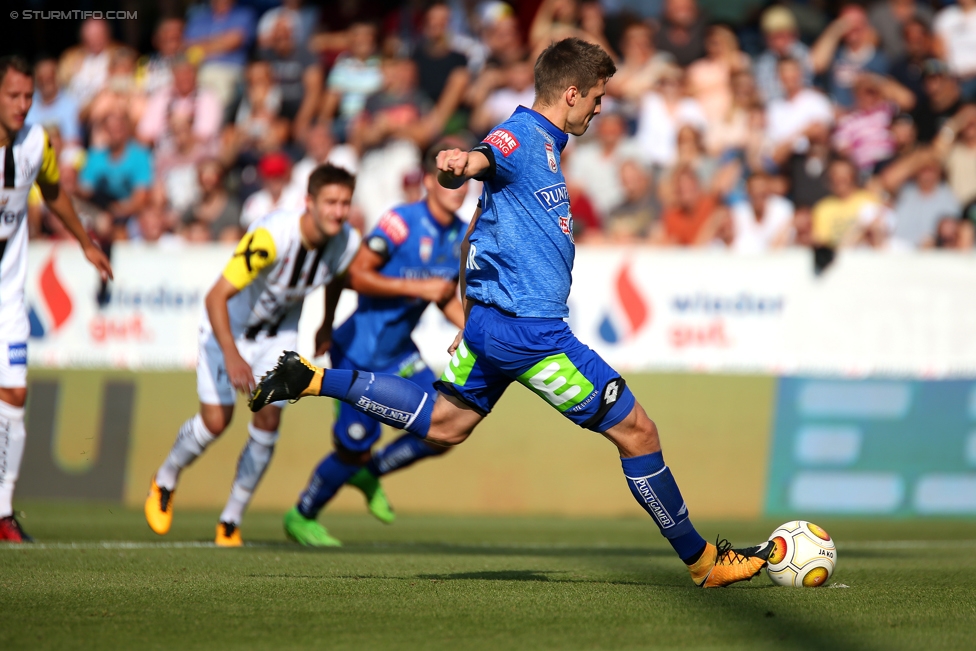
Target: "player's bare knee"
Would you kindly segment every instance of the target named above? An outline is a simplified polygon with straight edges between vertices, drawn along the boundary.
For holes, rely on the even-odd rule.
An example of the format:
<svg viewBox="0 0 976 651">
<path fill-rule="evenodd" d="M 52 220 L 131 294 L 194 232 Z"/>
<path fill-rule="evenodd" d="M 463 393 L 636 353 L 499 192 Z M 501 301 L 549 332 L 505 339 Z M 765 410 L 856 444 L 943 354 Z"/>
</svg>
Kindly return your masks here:
<svg viewBox="0 0 976 651">
<path fill-rule="evenodd" d="M 252 419 L 253 426 L 258 429 L 270 432 L 277 431 L 280 425 L 281 415 L 281 409 L 277 407 L 269 405 L 255 413 Z"/>
<path fill-rule="evenodd" d="M 27 391 L 26 387 L 7 387 L 3 388 L 0 388 L 0 401 L 8 404 L 14 407 L 21 408 L 25 406 L 26 402 Z"/>
<path fill-rule="evenodd" d="M 201 405 L 200 415 L 204 425 L 210 434 L 215 437 L 221 435 L 229 425 L 232 419 L 233 413 L 233 407 L 220 405 Z"/>
</svg>

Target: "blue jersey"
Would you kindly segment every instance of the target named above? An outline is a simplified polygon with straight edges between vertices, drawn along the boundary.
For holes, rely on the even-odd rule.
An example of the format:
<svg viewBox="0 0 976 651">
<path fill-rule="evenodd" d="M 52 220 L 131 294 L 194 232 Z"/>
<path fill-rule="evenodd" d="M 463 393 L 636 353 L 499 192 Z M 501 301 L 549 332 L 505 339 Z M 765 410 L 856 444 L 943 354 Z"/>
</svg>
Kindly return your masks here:
<svg viewBox="0 0 976 651">
<path fill-rule="evenodd" d="M 425 201 L 395 207 L 385 215 L 365 240 L 365 245 L 387 259 L 379 271 L 382 275 L 411 279 L 424 279 L 434 277 L 457 281 L 460 264 L 460 246 L 465 230 L 465 224 L 455 216 L 450 225 L 444 227 L 432 216 Z M 400 360 L 407 359 L 417 350 L 411 338 L 411 334 L 428 305 L 427 301 L 416 298 L 379 298 L 359 295 L 357 311 L 334 332 L 333 341 L 356 367 L 363 370 L 385 369 Z"/>
<path fill-rule="evenodd" d="M 560 165 L 561 153 L 569 137 L 539 113 L 520 106 L 511 117 L 493 130 L 474 150 L 483 153 L 492 165 L 480 178 L 485 182 L 481 199 L 482 213 L 469 239 L 471 245 L 465 271 L 467 297 L 514 315 L 525 317 L 564 318 L 568 316 L 568 299 L 575 253 L 569 197 Z"/>
</svg>

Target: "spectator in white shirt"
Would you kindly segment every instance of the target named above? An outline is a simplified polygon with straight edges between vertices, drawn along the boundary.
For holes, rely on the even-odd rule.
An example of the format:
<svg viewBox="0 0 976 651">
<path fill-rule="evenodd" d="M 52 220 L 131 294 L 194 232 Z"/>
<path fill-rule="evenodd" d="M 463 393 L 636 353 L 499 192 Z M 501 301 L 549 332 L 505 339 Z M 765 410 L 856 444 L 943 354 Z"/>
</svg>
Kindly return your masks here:
<svg viewBox="0 0 976 651">
<path fill-rule="evenodd" d="M 976 99 L 976 0 L 958 0 L 956 5 L 946 7 L 937 14 L 934 24 L 934 31 L 936 35 L 935 51 L 940 58 L 947 60 L 952 73 L 960 78 L 963 95 L 966 100 Z"/>
<path fill-rule="evenodd" d="M 639 160 L 639 150 L 635 141 L 627 136 L 626 122 L 621 114 L 612 111 L 602 115 L 596 125 L 596 137 L 578 145 L 569 161 L 566 171 L 576 184 L 583 188 L 602 218 L 607 218 L 611 209 L 624 200 L 624 190 L 621 180 L 620 168 L 626 160 Z"/>
<path fill-rule="evenodd" d="M 784 98 L 769 102 L 766 113 L 767 139 L 774 148 L 789 147 L 794 153 L 803 153 L 807 147 L 806 130 L 814 125 L 830 125 L 833 120 L 833 111 L 830 103 L 825 95 L 806 86 L 804 82 L 804 75 L 801 65 L 794 59 L 784 59 L 779 62 L 778 70 L 784 91 Z"/>
<path fill-rule="evenodd" d="M 677 135 L 681 126 L 690 125 L 704 133 L 708 124 L 699 102 L 684 95 L 684 73 L 680 68 L 670 67 L 661 76 L 657 85 L 658 90 L 647 93 L 642 97 L 638 129 L 635 136 L 640 147 L 645 164 L 662 168 L 671 168 L 677 159 Z"/>
<path fill-rule="evenodd" d="M 747 199 L 735 203 L 731 209 L 734 237 L 730 248 L 737 253 L 752 254 L 761 253 L 785 246 L 789 241 L 792 230 L 794 211 L 793 205 L 785 198 L 772 194 L 772 181 L 766 173 L 759 172 L 749 177 L 746 187 Z"/>
</svg>

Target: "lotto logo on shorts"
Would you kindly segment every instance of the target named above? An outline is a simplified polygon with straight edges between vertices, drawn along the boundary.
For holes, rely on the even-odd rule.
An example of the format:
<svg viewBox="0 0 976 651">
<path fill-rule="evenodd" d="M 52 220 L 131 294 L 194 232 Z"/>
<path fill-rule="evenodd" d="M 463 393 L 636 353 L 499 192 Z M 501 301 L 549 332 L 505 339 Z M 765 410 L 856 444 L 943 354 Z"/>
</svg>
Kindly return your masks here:
<svg viewBox="0 0 976 651">
<path fill-rule="evenodd" d="M 378 226 L 391 240 L 397 246 L 402 245 L 409 235 L 409 228 L 400 216 L 395 212 L 389 210 L 381 219 Z"/>
<path fill-rule="evenodd" d="M 27 365 L 27 343 L 15 343 L 8 345 L 8 361 L 9 365 Z"/>
<path fill-rule="evenodd" d="M 503 129 L 497 129 L 486 137 L 483 141 L 494 146 L 500 150 L 504 157 L 508 157 L 512 153 L 519 148 L 520 144 L 518 140 L 508 131 Z"/>
</svg>

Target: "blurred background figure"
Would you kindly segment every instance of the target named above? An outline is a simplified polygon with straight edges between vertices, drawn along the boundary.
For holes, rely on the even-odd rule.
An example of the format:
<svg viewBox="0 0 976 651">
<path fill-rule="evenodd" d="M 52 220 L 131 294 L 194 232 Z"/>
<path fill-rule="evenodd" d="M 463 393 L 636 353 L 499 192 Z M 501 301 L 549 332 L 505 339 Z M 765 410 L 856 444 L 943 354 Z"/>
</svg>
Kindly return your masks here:
<svg viewBox="0 0 976 651">
<path fill-rule="evenodd" d="M 200 85 L 214 92 L 225 108 L 235 100 L 248 58 L 248 51 L 254 38 L 255 18 L 251 7 L 236 6 L 235 0 L 210 0 L 209 4 L 197 5 L 188 12 L 184 35 L 190 58 L 195 61 L 200 61 Z"/>
<path fill-rule="evenodd" d="M 685 67 L 705 55 L 705 35 L 707 20 L 699 9 L 696 0 L 665 0 L 663 13 L 660 22 L 660 27 L 655 36 L 655 44 L 658 50 L 671 54 L 679 66 Z"/>
<path fill-rule="evenodd" d="M 183 48 L 183 41 L 184 21 L 178 17 L 169 17 L 161 19 L 154 32 L 152 44 L 154 50 L 151 54 L 140 59 L 138 75 L 143 92 L 150 94 L 169 86 L 173 83 L 172 66 L 175 59 L 181 52 Z"/>
<path fill-rule="evenodd" d="M 640 152 L 634 139 L 627 136 L 627 125 L 622 115 L 611 111 L 602 114 L 595 127 L 596 137 L 577 146 L 568 164 L 564 165 L 565 173 L 569 177 L 586 192 L 599 214 L 604 217 L 623 200 L 624 191 L 621 167 L 625 162 L 639 160 Z"/>
<path fill-rule="evenodd" d="M 674 58 L 671 54 L 658 51 L 654 43 L 654 29 L 646 22 L 632 22 L 625 27 L 620 40 L 621 59 L 616 74 L 607 82 L 607 94 L 623 102 L 629 117 L 636 119 L 637 105 L 642 96 L 654 89 L 659 79 L 669 65 L 674 63 Z"/>
<path fill-rule="evenodd" d="M 136 215 L 148 204 L 149 194 L 153 181 L 153 162 L 149 150 L 133 139 L 128 118 L 125 114 L 113 113 L 106 117 L 104 124 L 106 141 L 105 146 L 91 151 L 78 179 L 78 194 L 102 210 L 110 214 L 113 221 L 113 239 L 127 239 L 129 234 L 129 223 L 132 216 Z"/>
<path fill-rule="evenodd" d="M 635 137 L 641 149 L 644 163 L 648 165 L 666 169 L 674 165 L 677 157 L 677 140 L 678 130 L 685 125 L 693 125 L 703 132 L 707 126 L 707 119 L 698 101 L 685 95 L 684 74 L 680 68 L 670 67 L 659 79 L 655 90 L 647 93 L 641 98 L 639 122 Z"/>
<path fill-rule="evenodd" d="M 646 239 L 651 233 L 660 214 L 660 206 L 654 192 L 654 179 L 651 173 L 647 171 L 634 159 L 626 159 L 620 163 L 619 172 L 621 192 L 620 201 L 609 210 L 603 228 L 609 241 L 615 243 L 636 243 Z"/>
<path fill-rule="evenodd" d="M 200 192 L 199 199 L 183 211 L 180 220 L 183 229 L 193 223 L 204 225 L 209 231 L 209 239 L 216 240 L 221 239 L 224 232 L 242 233 L 241 222 L 241 204 L 225 188 L 225 169 L 217 159 L 209 158 L 197 164 L 197 182 Z"/>
<path fill-rule="evenodd" d="M 758 87 L 764 102 L 782 98 L 784 94 L 778 71 L 778 61 L 788 58 L 798 62 L 802 71 L 803 85 L 811 85 L 813 81 L 813 70 L 809 48 L 800 40 L 794 15 L 788 8 L 781 6 L 772 6 L 762 14 L 761 27 L 766 47 L 756 59 L 754 67 Z"/>
<path fill-rule="evenodd" d="M 72 147 L 81 145 L 83 140 L 78 105 L 74 98 L 60 89 L 57 80 L 57 60 L 46 57 L 37 62 L 34 67 L 35 89 L 32 105 L 25 119 L 25 124 L 56 125 L 63 141 L 66 146 Z"/>
<path fill-rule="evenodd" d="M 748 57 L 739 49 L 737 39 L 731 29 L 723 26 L 712 26 L 707 31 L 705 41 L 706 56 L 689 65 L 687 82 L 689 95 L 698 101 L 707 120 L 711 122 L 723 119 L 730 109 L 732 101 L 732 76 L 749 70 L 750 64 Z"/>
<path fill-rule="evenodd" d="M 261 184 L 261 189 L 248 197 L 244 203 L 239 223 L 245 228 L 249 226 L 256 220 L 276 210 L 295 208 L 288 202 L 289 198 L 285 191 L 291 176 L 291 160 L 282 152 L 271 152 L 263 156 L 257 166 L 257 171 Z"/>
<path fill-rule="evenodd" d="M 160 87 L 149 96 L 146 109 L 138 123 L 137 134 L 140 141 L 163 154 L 174 147 L 172 126 L 175 122 L 186 123 L 190 128 L 190 133 L 195 145 L 211 153 L 215 152 L 223 119 L 222 111 L 219 98 L 211 91 L 199 86 L 196 66 L 183 54 L 174 56 L 170 63 L 171 83 Z"/>
<path fill-rule="evenodd" d="M 762 172 L 750 176 L 746 184 L 747 198 L 736 202 L 731 209 L 732 236 L 731 249 L 737 253 L 756 254 L 784 247 L 790 242 L 793 228 L 794 212 L 792 204 L 784 198 L 774 194 L 770 177 Z"/>
<path fill-rule="evenodd" d="M 878 39 L 881 50 L 890 62 L 895 62 L 905 56 L 907 47 L 905 31 L 909 23 L 914 22 L 930 26 L 934 16 L 931 7 L 918 3 L 913 0 L 878 0 L 871 5 L 869 11 L 869 21 Z"/>
<path fill-rule="evenodd" d="M 876 195 L 860 187 L 856 165 L 848 159 L 839 158 L 830 163 L 827 171 L 830 194 L 819 201 L 812 208 L 812 236 L 815 243 L 822 246 L 833 248 L 860 245 L 877 232 L 878 227 L 883 227 L 887 216 L 885 207 Z M 881 246 L 883 242 L 871 241 L 872 246 Z"/>
<path fill-rule="evenodd" d="M 976 99 L 976 0 L 958 0 L 956 4 L 944 7 L 935 18 L 934 27 L 936 38 L 935 51 L 938 56 L 946 61 L 952 74 L 961 80 L 963 95 L 966 100 Z"/>
<path fill-rule="evenodd" d="M 718 212 L 720 204 L 717 196 L 704 191 L 695 171 L 690 166 L 681 166 L 674 171 L 671 182 L 673 188 L 671 192 L 672 199 L 665 204 L 661 221 L 656 226 L 651 236 L 651 243 L 661 245 L 674 245 L 688 247 L 699 247 L 709 245 L 714 238 L 723 215 Z"/>
<path fill-rule="evenodd" d="M 317 59 L 306 49 L 301 46 L 297 36 L 300 32 L 298 11 L 291 11 L 280 15 L 272 26 L 266 42 L 267 46 L 260 51 L 260 58 L 270 64 L 275 83 L 280 90 L 281 96 L 280 116 L 291 122 L 291 134 L 293 139 L 303 141 L 318 108 L 323 82 L 323 73 Z"/>
<path fill-rule="evenodd" d="M 501 72 L 502 83 L 482 99 L 474 99 L 472 113 L 469 124 L 471 131 L 480 135 L 485 135 L 494 126 L 508 118 L 518 106 L 531 107 L 534 99 L 534 81 L 533 62 L 526 60 L 509 63 Z"/>
<path fill-rule="evenodd" d="M 848 109 L 854 105 L 853 86 L 859 72 L 867 72 L 883 75 L 888 73 L 889 62 L 886 56 L 876 48 L 876 36 L 862 7 L 855 4 L 847 4 L 842 9 L 838 18 L 826 29 L 813 46 L 811 56 L 814 72 L 828 76 L 827 91 L 833 101 L 843 109 Z"/>
<path fill-rule="evenodd" d="M 89 103 L 104 86 L 108 79 L 111 56 L 120 46 L 112 41 L 108 23 L 100 19 L 87 19 L 81 24 L 79 44 L 66 50 L 60 57 L 57 77 L 58 83 L 74 100 L 80 111 L 85 111 Z"/>
<path fill-rule="evenodd" d="M 339 142 L 345 142 L 349 126 L 355 117 L 363 110 L 367 97 L 381 89 L 384 78 L 377 50 L 377 30 L 373 24 L 366 22 L 357 22 L 348 29 L 347 41 L 348 45 L 346 50 L 338 56 L 328 75 L 325 93 L 321 104 L 320 117 L 329 124 L 334 124 L 334 132 Z"/>
</svg>

